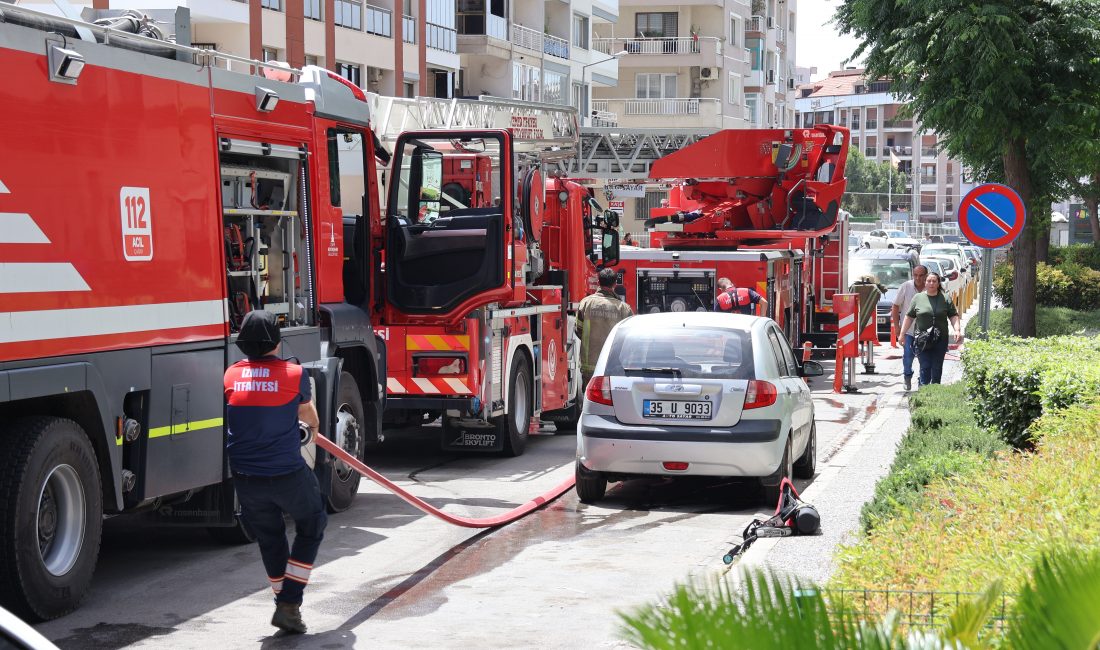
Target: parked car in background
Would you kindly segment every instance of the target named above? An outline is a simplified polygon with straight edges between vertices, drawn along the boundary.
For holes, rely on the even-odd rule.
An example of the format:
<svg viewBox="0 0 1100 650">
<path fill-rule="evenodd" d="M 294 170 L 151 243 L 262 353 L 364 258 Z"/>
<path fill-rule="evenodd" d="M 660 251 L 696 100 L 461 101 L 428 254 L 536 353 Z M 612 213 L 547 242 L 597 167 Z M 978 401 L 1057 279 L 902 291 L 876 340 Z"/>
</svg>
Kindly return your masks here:
<svg viewBox="0 0 1100 650">
<path fill-rule="evenodd" d="M 813 360 L 800 364 L 776 323 L 769 318 L 708 312 L 646 314 L 620 322 L 609 335 L 587 388 L 577 434 L 576 489 L 581 502 L 592 503 L 604 497 L 608 482 L 643 476 L 723 476 L 760 478 L 769 505 L 778 501 L 780 481 L 786 476 L 813 477 L 816 465 L 816 432 L 813 400 L 803 377 L 821 375 L 822 367 Z"/>
<path fill-rule="evenodd" d="M 889 337 L 890 328 L 889 315 L 893 301 L 901 285 L 912 278 L 912 270 L 919 260 L 917 253 L 911 249 L 907 250 L 871 250 L 866 249 L 855 252 L 849 259 L 848 268 L 848 287 L 864 276 L 872 276 L 877 284 L 883 285 L 886 289 L 877 306 L 876 329 L 880 338 Z"/>
<path fill-rule="evenodd" d="M 919 241 L 911 237 L 903 231 L 897 230 L 878 229 L 870 232 L 864 236 L 861 244 L 863 248 L 879 249 L 912 248 L 919 249 L 921 245 Z"/>
<path fill-rule="evenodd" d="M 941 244 L 932 244 L 925 246 L 922 250 L 922 256 L 932 256 L 939 257 L 948 256 L 954 258 L 956 263 L 956 267 L 964 277 L 964 282 L 967 282 L 976 275 L 976 269 L 972 269 L 970 263 L 970 255 L 964 251 L 960 245 L 955 243 L 945 243 Z"/>
<path fill-rule="evenodd" d="M 860 248 L 861 244 L 861 236 L 854 234 L 848 234 L 848 249 L 850 253 Z"/>
<path fill-rule="evenodd" d="M 929 273 L 935 273 L 944 279 L 943 285 L 943 289 L 948 298 L 954 302 L 956 301 L 956 295 L 958 287 L 958 281 L 953 282 L 948 279 L 948 272 L 944 269 L 943 260 L 930 257 L 926 257 L 921 259 L 920 263 L 926 267 Z"/>
<path fill-rule="evenodd" d="M 942 235 L 929 235 L 924 238 L 923 243 L 926 245 L 930 243 L 943 243 L 944 240 Z"/>
<path fill-rule="evenodd" d="M 959 307 L 959 299 L 962 292 L 966 285 L 967 278 L 964 274 L 960 272 L 959 263 L 953 256 L 930 256 L 922 257 L 921 264 L 934 261 L 937 262 L 942 270 L 938 273 L 943 280 L 943 286 L 945 287 L 947 294 L 955 305 Z M 929 272 L 935 272 L 930 267 Z"/>
</svg>

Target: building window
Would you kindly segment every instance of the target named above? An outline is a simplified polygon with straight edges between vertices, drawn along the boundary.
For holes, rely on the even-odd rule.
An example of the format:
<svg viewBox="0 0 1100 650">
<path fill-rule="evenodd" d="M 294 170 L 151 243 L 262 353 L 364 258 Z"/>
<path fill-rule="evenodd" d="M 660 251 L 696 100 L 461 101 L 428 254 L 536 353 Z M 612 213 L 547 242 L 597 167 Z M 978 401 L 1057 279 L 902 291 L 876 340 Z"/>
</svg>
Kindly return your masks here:
<svg viewBox="0 0 1100 650">
<path fill-rule="evenodd" d="M 227 61 L 223 59 L 218 59 L 214 57 L 206 57 L 197 53 L 193 58 L 193 62 L 197 65 L 210 65 L 214 67 L 227 68 Z M 217 47 L 215 43 L 192 43 L 192 47 L 202 50 L 216 51 Z"/>
<path fill-rule="evenodd" d="M 335 25 L 357 30 L 362 30 L 362 4 L 361 0 L 335 0 L 334 7 L 334 21 Z"/>
<path fill-rule="evenodd" d="M 759 39 L 748 39 L 746 42 L 746 47 L 750 56 L 751 69 L 755 71 L 763 69 L 763 42 Z"/>
<path fill-rule="evenodd" d="M 654 99 L 673 98 L 677 97 L 677 75 L 664 73 L 638 73 L 636 77 L 636 99 Z"/>
<path fill-rule="evenodd" d="M 731 71 L 729 74 L 729 101 L 731 104 L 738 105 L 742 103 L 741 96 L 741 79 L 739 75 Z"/>
<path fill-rule="evenodd" d="M 322 20 L 322 8 L 321 0 L 304 0 L 303 9 L 305 18 L 319 21 Z"/>
<path fill-rule="evenodd" d="M 573 14 L 573 46 L 584 49 L 589 49 L 589 17 L 579 14 Z"/>
<path fill-rule="evenodd" d="M 566 104 L 567 98 L 565 93 L 568 88 L 568 76 L 551 70 L 544 70 L 543 75 L 543 92 L 542 101 L 546 103 L 561 104 Z"/>
<path fill-rule="evenodd" d="M 304 65 L 309 66 L 323 67 L 320 56 L 306 54 L 304 57 Z"/>
<path fill-rule="evenodd" d="M 742 40 L 744 31 L 743 22 L 740 16 L 730 14 L 730 24 L 729 45 L 733 47 L 738 47 Z"/>
<path fill-rule="evenodd" d="M 634 35 L 646 38 L 673 38 L 678 36 L 678 14 L 674 12 L 654 12 L 650 13 L 636 13 L 635 18 L 635 26 Z"/>
<path fill-rule="evenodd" d="M 760 124 L 758 95 L 746 96 L 745 102 L 746 114 L 746 118 L 752 125 L 757 126 Z M 809 124 L 804 123 L 804 127 L 808 128 L 813 126 L 813 113 L 806 113 L 804 116 L 804 122 L 808 120 Z"/>
<path fill-rule="evenodd" d="M 668 200 L 668 192 L 660 190 L 651 190 L 647 189 L 643 198 L 636 199 L 635 218 L 641 220 L 650 218 L 651 214 L 651 210 L 662 207 L 662 201 Z"/>
<path fill-rule="evenodd" d="M 528 101 L 540 101 L 540 86 L 541 84 L 539 68 L 525 64 L 513 63 L 513 98 Z"/>
<path fill-rule="evenodd" d="M 261 7 L 264 8 L 276 11 L 282 11 L 282 0 L 260 0 Z"/>
<path fill-rule="evenodd" d="M 406 81 L 403 85 L 404 91 L 404 96 L 407 98 L 414 98 L 416 95 L 416 86 L 414 82 L 410 82 Z"/>
<path fill-rule="evenodd" d="M 263 61 L 266 62 L 279 60 L 279 51 L 275 48 L 264 47 L 262 50 Z"/>
<path fill-rule="evenodd" d="M 362 87 L 361 80 L 361 67 L 356 64 L 337 62 L 335 72 L 352 83 L 357 87 Z"/>
</svg>

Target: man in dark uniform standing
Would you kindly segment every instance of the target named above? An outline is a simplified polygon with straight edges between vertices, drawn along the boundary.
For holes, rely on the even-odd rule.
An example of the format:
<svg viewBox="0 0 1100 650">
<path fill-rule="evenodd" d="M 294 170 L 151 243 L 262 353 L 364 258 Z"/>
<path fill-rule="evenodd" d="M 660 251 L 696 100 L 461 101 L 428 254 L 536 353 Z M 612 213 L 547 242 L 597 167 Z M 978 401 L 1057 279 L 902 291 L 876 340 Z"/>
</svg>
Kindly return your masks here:
<svg viewBox="0 0 1100 650">
<path fill-rule="evenodd" d="M 231 366 L 224 375 L 228 432 L 227 451 L 244 522 L 255 534 L 269 581 L 275 594 L 276 608 L 271 624 L 289 633 L 306 633 L 306 627 L 301 617 L 300 608 L 327 521 L 327 515 L 317 479 L 302 457 L 300 421 L 309 426 L 311 436 L 319 433 L 319 418 L 312 401 L 310 379 L 301 366 L 279 358 L 280 332 L 274 315 L 261 309 L 246 314 L 236 344 L 247 358 Z M 288 543 L 283 516 L 285 512 L 295 521 L 296 531 L 293 548 Z"/>
</svg>

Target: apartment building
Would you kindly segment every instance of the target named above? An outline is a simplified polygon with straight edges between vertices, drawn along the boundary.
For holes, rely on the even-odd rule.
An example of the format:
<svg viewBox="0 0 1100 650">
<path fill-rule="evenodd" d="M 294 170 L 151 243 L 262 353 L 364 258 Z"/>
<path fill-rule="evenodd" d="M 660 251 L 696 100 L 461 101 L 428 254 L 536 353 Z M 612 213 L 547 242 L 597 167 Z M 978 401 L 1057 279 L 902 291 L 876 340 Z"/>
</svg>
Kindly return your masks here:
<svg viewBox="0 0 1100 650">
<path fill-rule="evenodd" d="M 618 85 L 618 62 L 592 49 L 593 31 L 607 30 L 618 20 L 619 8 L 617 0 L 455 0 L 457 9 L 458 52 L 461 60 L 460 89 L 463 96 L 489 95 L 523 100 L 575 106 L 585 114 L 589 101 L 589 87 L 612 87 Z"/>
<path fill-rule="evenodd" d="M 166 3 L 162 0 L 94 0 L 74 3 L 97 11 L 85 13 L 85 17 L 101 17 L 105 11 L 135 9 L 171 25 L 176 5 L 190 10 L 192 45 L 254 59 L 284 61 L 295 67 L 318 65 L 334 71 L 367 90 L 385 95 L 453 97 L 456 91 L 460 61 L 457 51 L 455 0 L 263 0 L 178 0 Z M 20 0 L 20 4 L 29 5 L 47 12 L 56 12 L 52 2 Z"/>
<path fill-rule="evenodd" d="M 620 82 L 616 87 L 596 87 L 593 107 L 601 123 L 628 128 L 668 127 L 709 129 L 792 126 L 795 119 L 795 33 L 797 0 L 687 0 L 680 4 L 665 4 L 660 0 L 622 0 L 618 23 L 598 26 L 592 47 L 605 56 L 619 58 Z"/>
<path fill-rule="evenodd" d="M 898 168 L 907 178 L 905 187 L 893 189 L 892 220 L 907 219 L 914 214 L 920 222 L 931 223 L 957 221 L 957 205 L 973 184 L 966 181 L 962 164 L 948 157 L 940 150 L 936 133 L 923 129 L 919 121 L 902 115 L 904 101 L 892 93 L 888 81 L 868 79 L 862 69 L 850 68 L 845 70 L 830 72 L 827 78 L 799 88 L 800 97 L 796 100 L 800 126 L 828 123 L 850 127 L 852 136 L 851 146 L 862 151 L 868 159 L 881 162 L 891 162 L 891 153 L 898 162 Z"/>
</svg>

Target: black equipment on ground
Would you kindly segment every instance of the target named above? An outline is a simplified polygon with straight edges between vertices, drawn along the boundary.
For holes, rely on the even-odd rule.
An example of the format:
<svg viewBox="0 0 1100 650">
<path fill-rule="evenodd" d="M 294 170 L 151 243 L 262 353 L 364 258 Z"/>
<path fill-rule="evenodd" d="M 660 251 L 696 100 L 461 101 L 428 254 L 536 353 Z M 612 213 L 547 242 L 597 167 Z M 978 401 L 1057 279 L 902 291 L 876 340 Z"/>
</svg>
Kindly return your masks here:
<svg viewBox="0 0 1100 650">
<path fill-rule="evenodd" d="M 820 530 L 820 516 L 815 507 L 800 500 L 798 493 L 789 479 L 784 478 L 781 484 L 780 495 L 775 514 L 766 520 L 754 519 L 745 529 L 742 534 L 742 542 L 734 546 L 722 559 L 725 564 L 731 564 L 737 556 L 743 554 L 758 538 L 783 537 L 795 535 L 813 535 Z"/>
</svg>

